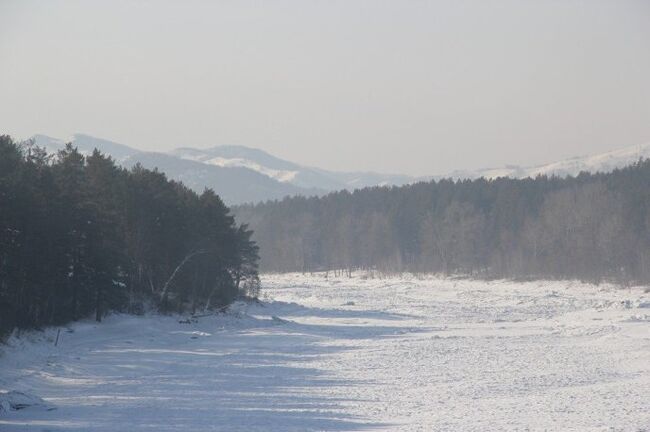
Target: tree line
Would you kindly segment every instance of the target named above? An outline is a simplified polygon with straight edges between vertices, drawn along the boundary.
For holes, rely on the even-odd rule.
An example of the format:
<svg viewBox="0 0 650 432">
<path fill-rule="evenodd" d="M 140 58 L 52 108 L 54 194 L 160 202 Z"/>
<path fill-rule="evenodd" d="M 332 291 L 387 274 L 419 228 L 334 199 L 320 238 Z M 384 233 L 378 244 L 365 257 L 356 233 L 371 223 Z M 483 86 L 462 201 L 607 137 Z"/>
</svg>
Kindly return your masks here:
<svg viewBox="0 0 650 432">
<path fill-rule="evenodd" d="M 129 170 L 118 167 L 113 160 L 96 150 L 89 156 L 82 155 L 70 143 L 54 157 L 31 143 L 16 143 L 8 136 L 0 136 L 0 334 L 15 328 L 29 328 L 62 323 L 92 315 L 99 321 L 110 310 L 138 313 L 152 307 L 164 312 L 196 311 L 224 307 L 240 295 L 256 296 L 260 287 L 257 271 L 258 247 L 251 239 L 252 232 L 244 225 L 237 226 L 229 210 L 212 190 L 206 189 L 200 196 L 181 184 L 167 179 L 164 174 L 137 166 Z"/>
<path fill-rule="evenodd" d="M 516 179 L 503 178 L 456 181 L 446 180 L 418 183 L 400 187 L 376 187 L 362 190 L 336 192 L 320 198 L 295 197 L 253 205 L 240 206 L 233 209 L 239 220 L 249 223 L 255 232 L 254 237 L 261 249 L 261 268 L 266 271 L 313 271 L 371 269 L 386 272 L 426 272 L 469 275 L 490 278 L 575 278 L 597 282 L 604 279 L 623 282 L 650 282 L 650 161 L 646 160 L 610 173 L 583 174 L 566 178 L 540 176 L 536 178 Z"/>
</svg>

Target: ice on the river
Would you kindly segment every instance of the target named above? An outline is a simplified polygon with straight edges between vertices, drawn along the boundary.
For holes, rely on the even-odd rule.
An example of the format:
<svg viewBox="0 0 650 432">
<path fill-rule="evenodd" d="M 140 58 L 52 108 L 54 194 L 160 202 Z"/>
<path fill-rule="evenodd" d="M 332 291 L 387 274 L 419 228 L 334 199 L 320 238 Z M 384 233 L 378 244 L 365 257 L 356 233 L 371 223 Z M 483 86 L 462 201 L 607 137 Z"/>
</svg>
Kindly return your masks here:
<svg viewBox="0 0 650 432">
<path fill-rule="evenodd" d="M 404 277 L 396 278 L 330 277 L 292 274 L 264 276 L 264 303 L 235 305 L 229 313 L 183 323 L 179 317 L 113 315 L 99 325 L 87 320 L 62 329 L 58 346 L 54 347 L 57 328 L 12 338 L 0 355 L 0 395 L 23 394 L 44 402 L 50 410 L 30 407 L 14 411 L 7 403 L 0 413 L 0 431 L 342 431 L 599 430 L 650 431 L 650 295 L 641 288 L 622 289 L 607 285 L 596 286 L 574 282 L 522 282 Z"/>
</svg>

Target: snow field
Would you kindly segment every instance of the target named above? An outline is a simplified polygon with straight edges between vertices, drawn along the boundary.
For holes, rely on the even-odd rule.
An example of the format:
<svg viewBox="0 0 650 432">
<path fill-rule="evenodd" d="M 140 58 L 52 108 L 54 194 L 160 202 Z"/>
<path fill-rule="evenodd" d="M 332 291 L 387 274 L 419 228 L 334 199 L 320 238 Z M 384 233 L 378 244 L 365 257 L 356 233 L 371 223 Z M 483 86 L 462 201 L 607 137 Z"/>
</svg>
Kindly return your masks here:
<svg viewBox="0 0 650 432">
<path fill-rule="evenodd" d="M 42 398 L 50 409 L 39 406 L 0 412 L 0 431 L 166 431 L 190 429 L 200 431 L 362 431 L 509 430 L 650 431 L 650 295 L 641 288 L 622 289 L 607 285 L 596 286 L 574 282 L 529 282 L 491 281 L 409 276 L 382 278 L 290 274 L 263 276 L 264 303 L 234 305 L 228 314 L 198 318 L 198 322 L 181 325 L 179 317 L 113 315 L 99 325 L 88 320 L 62 330 L 58 347 L 53 346 L 56 328 L 11 339 L 0 356 L 0 392 L 16 391 Z"/>
</svg>

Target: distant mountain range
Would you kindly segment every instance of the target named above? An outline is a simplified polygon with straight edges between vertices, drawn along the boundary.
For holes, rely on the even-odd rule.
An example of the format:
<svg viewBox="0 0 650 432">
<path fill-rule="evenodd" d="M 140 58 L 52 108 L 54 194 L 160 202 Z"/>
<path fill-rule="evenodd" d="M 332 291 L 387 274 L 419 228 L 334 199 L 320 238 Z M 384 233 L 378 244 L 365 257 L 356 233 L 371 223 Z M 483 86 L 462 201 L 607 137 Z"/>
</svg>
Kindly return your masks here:
<svg viewBox="0 0 650 432">
<path fill-rule="evenodd" d="M 276 157 L 258 149 L 241 146 L 218 146 L 206 149 L 180 148 L 167 152 L 146 152 L 121 144 L 83 134 L 76 134 L 67 141 L 43 135 L 36 135 L 32 137 L 37 145 L 46 148 L 48 152 L 54 153 L 63 148 L 66 142 L 71 142 L 83 154 L 91 154 L 95 148 L 112 157 L 121 165 L 129 168 L 138 163 L 149 169 L 157 168 L 172 179 L 180 181 L 198 192 L 207 187 L 216 191 L 226 203 L 231 205 L 268 200 L 280 199 L 288 195 L 322 195 L 335 190 L 352 189 L 378 185 L 400 185 L 415 181 L 412 177 L 401 175 L 390 175 L 367 172 L 337 172 L 302 166 Z"/>
<path fill-rule="evenodd" d="M 534 177 L 538 175 L 555 175 L 559 176 L 576 175 L 582 171 L 605 172 L 631 164 L 641 158 L 650 158 L 650 144 L 629 147 L 597 155 L 572 158 L 549 164 L 528 167 L 514 166 L 475 170 L 455 171 L 448 174 L 425 177 L 417 177 L 369 172 L 338 172 L 304 166 L 278 158 L 261 150 L 242 146 L 225 145 L 204 149 L 184 147 L 164 153 L 146 152 L 121 144 L 83 134 L 75 134 L 70 140 L 63 140 L 43 135 L 33 136 L 35 143 L 53 153 L 63 148 L 66 142 L 71 142 L 84 154 L 90 154 L 95 148 L 112 157 L 120 164 L 128 168 L 138 163 L 147 168 L 157 168 L 170 178 L 180 181 L 198 192 L 208 187 L 213 189 L 230 205 L 278 199 L 288 195 L 321 195 L 332 191 L 346 189 L 351 190 L 371 186 L 398 185 L 443 178 L 463 179 L 508 177 L 517 178 Z"/>
<path fill-rule="evenodd" d="M 571 158 L 547 164 L 525 167 L 510 165 L 500 168 L 491 168 L 468 171 L 460 170 L 455 171 L 443 177 L 448 177 L 456 179 L 473 179 L 483 177 L 490 179 L 501 177 L 520 178 L 535 177 L 540 175 L 564 177 L 569 176 L 575 176 L 584 171 L 593 173 L 598 172 L 609 172 L 632 164 L 641 159 L 650 158 L 650 143 L 627 147 L 594 155 Z"/>
</svg>

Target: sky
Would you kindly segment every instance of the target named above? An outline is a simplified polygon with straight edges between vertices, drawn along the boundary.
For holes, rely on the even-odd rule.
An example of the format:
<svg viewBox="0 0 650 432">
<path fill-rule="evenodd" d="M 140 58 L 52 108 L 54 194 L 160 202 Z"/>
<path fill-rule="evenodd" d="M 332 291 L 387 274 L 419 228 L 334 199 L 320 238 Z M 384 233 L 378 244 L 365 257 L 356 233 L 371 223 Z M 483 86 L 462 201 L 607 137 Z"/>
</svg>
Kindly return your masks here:
<svg viewBox="0 0 650 432">
<path fill-rule="evenodd" d="M 252 146 L 298 163 L 336 170 L 369 170 L 416 175 L 443 174 L 453 170 L 503 166 L 507 164 L 531 165 L 650 142 L 650 4 L 647 0 L 445 1 L 400 0 L 256 1 L 64 1 L 0 0 L 0 131 L 21 139 L 39 133 L 66 139 L 77 131 L 147 150 L 164 151 L 183 146 L 201 147 L 229 144 Z"/>
</svg>

